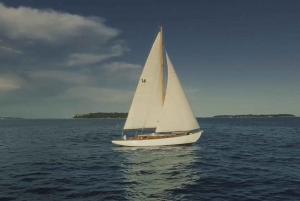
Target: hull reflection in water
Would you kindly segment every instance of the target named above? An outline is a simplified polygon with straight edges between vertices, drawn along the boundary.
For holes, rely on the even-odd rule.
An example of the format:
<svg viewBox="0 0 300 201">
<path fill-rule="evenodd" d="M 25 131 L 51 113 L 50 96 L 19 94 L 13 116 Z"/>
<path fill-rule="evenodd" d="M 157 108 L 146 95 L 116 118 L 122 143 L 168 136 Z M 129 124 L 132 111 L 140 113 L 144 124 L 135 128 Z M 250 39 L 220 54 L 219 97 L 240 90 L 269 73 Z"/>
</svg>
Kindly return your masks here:
<svg viewBox="0 0 300 201">
<path fill-rule="evenodd" d="M 185 194 L 183 191 L 187 185 L 194 185 L 200 178 L 200 172 L 196 168 L 195 162 L 199 159 L 200 148 L 197 146 L 182 146 L 180 147 L 144 147 L 140 148 L 126 147 L 118 147 L 113 149 L 121 154 L 124 160 L 123 161 L 122 168 L 124 168 L 124 177 L 126 181 L 122 181 L 127 184 L 125 195 L 130 200 L 166 200 L 183 199 L 187 196 L 189 197 L 187 190 Z M 178 193 L 179 190 L 182 193 Z"/>
</svg>

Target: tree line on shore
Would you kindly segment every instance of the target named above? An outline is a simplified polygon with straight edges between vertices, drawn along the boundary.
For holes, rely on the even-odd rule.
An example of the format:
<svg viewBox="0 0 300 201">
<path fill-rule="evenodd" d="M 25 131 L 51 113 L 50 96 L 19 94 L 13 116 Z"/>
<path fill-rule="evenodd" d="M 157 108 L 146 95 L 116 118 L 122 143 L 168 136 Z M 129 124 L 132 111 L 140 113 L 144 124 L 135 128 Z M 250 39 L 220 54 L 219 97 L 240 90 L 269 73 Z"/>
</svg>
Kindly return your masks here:
<svg viewBox="0 0 300 201">
<path fill-rule="evenodd" d="M 96 112 L 98 113 L 80 114 L 76 114 L 72 117 L 75 118 L 127 118 L 128 114 L 129 113 L 117 112 Z M 249 114 L 245 115 L 217 115 L 212 117 L 217 118 L 250 118 L 267 117 L 295 117 L 295 115 L 291 114 L 264 114 L 256 115 L 252 114 Z"/>
<path fill-rule="evenodd" d="M 220 118 L 250 118 L 265 117 L 295 117 L 295 115 L 289 114 L 263 114 L 257 115 L 250 114 L 246 115 L 217 115 L 213 117 Z"/>
<path fill-rule="evenodd" d="M 81 114 L 76 114 L 72 117 L 75 118 L 127 118 L 128 114 L 128 113 L 109 112 L 99 112 L 97 113 Z"/>
</svg>

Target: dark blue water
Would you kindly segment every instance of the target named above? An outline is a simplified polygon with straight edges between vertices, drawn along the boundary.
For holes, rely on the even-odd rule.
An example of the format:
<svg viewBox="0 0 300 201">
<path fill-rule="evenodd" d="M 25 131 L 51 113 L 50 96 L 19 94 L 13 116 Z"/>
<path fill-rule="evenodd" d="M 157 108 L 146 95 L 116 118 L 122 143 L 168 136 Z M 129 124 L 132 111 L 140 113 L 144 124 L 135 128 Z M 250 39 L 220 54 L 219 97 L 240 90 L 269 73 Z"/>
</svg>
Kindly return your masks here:
<svg viewBox="0 0 300 201">
<path fill-rule="evenodd" d="M 204 132 L 199 141 L 192 146 L 159 147 L 145 148 L 124 148 L 113 145 L 110 141 L 120 137 L 124 120 L 120 119 L 74 120 L 0 120 L 0 200 L 138 200 L 273 200 L 300 200 L 300 118 L 277 118 L 223 119 L 203 118 L 198 120 Z"/>
</svg>

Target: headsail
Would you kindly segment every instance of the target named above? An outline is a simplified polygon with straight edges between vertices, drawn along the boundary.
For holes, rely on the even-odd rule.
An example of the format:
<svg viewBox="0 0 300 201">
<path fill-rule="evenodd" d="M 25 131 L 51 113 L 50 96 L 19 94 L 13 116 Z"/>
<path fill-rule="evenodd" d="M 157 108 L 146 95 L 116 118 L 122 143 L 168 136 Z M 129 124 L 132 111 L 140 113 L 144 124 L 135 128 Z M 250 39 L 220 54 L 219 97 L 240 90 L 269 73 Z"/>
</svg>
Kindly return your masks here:
<svg viewBox="0 0 300 201">
<path fill-rule="evenodd" d="M 149 55 L 146 62 L 135 93 L 132 103 L 124 128 L 125 130 L 134 129 L 152 128 L 156 128 L 159 116 L 162 109 L 163 101 L 163 89 L 161 79 L 162 81 L 163 77 L 161 70 L 161 61 L 160 63 L 161 55 L 161 50 L 162 40 L 161 33 L 158 33 Z"/>
<path fill-rule="evenodd" d="M 199 125 L 194 115 L 188 100 L 178 78 L 176 73 L 170 60 L 166 53 L 167 60 L 168 72 L 168 80 L 165 99 L 164 104 L 161 115 L 160 114 L 159 122 L 157 127 L 156 132 L 162 132 L 183 131 L 188 131 L 198 129 Z"/>
</svg>

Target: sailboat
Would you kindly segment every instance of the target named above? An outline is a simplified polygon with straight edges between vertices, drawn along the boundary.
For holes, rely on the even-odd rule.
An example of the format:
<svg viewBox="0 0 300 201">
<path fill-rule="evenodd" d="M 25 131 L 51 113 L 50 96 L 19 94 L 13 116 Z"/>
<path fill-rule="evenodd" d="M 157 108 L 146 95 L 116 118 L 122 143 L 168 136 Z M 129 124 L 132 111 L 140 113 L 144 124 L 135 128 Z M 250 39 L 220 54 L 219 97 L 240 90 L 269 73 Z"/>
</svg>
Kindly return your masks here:
<svg viewBox="0 0 300 201">
<path fill-rule="evenodd" d="M 200 128 L 198 123 L 194 115 L 188 100 L 168 55 L 164 50 L 162 26 L 160 28 L 147 59 L 136 90 L 123 130 L 142 130 L 141 134 L 128 138 L 125 136 L 118 140 L 113 140 L 112 143 L 123 146 L 154 146 L 177 145 L 190 145 L 198 140 L 203 132 Z M 164 52 L 167 63 L 167 86 L 165 91 L 164 68 Z M 152 133 L 143 134 L 148 128 L 156 131 Z"/>
</svg>

